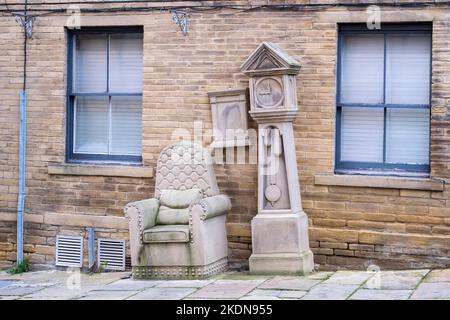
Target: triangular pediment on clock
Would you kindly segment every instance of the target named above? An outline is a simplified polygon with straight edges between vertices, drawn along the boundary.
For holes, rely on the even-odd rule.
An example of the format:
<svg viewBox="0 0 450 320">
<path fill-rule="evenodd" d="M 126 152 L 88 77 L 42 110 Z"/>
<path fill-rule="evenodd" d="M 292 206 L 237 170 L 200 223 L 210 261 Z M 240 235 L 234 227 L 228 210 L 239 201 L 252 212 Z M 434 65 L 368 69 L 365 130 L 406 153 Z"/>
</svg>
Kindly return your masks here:
<svg viewBox="0 0 450 320">
<path fill-rule="evenodd" d="M 283 73 L 296 74 L 300 68 L 300 64 L 276 44 L 268 42 L 262 42 L 253 52 L 241 66 L 241 72 L 248 74 L 254 74 L 271 72 L 276 73 Z"/>
</svg>

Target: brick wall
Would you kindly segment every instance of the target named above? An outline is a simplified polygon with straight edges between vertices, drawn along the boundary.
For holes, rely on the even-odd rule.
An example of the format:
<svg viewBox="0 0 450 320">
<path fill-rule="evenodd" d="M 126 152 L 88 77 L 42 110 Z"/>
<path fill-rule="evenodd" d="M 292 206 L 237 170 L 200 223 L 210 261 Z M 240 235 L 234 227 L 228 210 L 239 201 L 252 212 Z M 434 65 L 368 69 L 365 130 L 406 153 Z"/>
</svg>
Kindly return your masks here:
<svg viewBox="0 0 450 320">
<path fill-rule="evenodd" d="M 303 206 L 310 219 L 310 239 L 316 262 L 323 268 L 347 267 L 364 268 L 373 263 L 389 268 L 449 265 L 450 261 L 450 190 L 446 185 L 444 191 L 371 188 L 347 186 L 316 185 L 313 177 L 318 174 L 332 174 L 334 169 L 335 80 L 337 22 L 366 22 L 365 9 L 329 8 L 324 10 L 297 12 L 277 11 L 260 11 L 240 13 L 227 10 L 191 14 L 189 33 L 184 37 L 166 12 L 122 14 L 84 14 L 81 21 L 84 26 L 144 25 L 143 148 L 144 166 L 155 166 L 159 151 L 170 142 L 173 130 L 179 128 L 193 130 L 193 121 L 202 121 L 204 130 L 211 128 L 211 114 L 207 92 L 248 86 L 248 79 L 239 73 L 239 66 L 262 40 L 275 42 L 300 61 L 302 67 L 297 79 L 298 98 L 300 111 L 294 125 L 296 148 Z M 33 263 L 54 264 L 54 236 L 58 233 L 86 235 L 85 228 L 93 224 L 99 237 L 127 238 L 127 222 L 123 217 L 122 208 L 127 202 L 152 197 L 154 188 L 154 178 L 95 176 L 48 174 L 48 163 L 64 163 L 65 145 L 66 16 L 55 14 L 36 18 L 33 38 L 28 45 L 28 110 L 27 189 L 25 239 L 25 250 Z M 12 262 L 15 258 L 15 214 L 17 193 L 18 133 L 18 94 L 22 84 L 22 32 L 12 17 L 0 16 L 0 148 L 0 261 Z M 447 107 L 450 96 L 450 28 L 445 9 L 404 9 L 386 8 L 382 13 L 383 22 L 433 21 L 433 66 L 431 144 L 431 177 L 449 181 L 450 116 Z M 237 165 L 215 165 L 220 189 L 232 198 L 233 208 L 227 223 L 231 260 L 245 265 L 251 251 L 250 222 L 256 211 L 256 168 L 255 164 Z"/>
</svg>

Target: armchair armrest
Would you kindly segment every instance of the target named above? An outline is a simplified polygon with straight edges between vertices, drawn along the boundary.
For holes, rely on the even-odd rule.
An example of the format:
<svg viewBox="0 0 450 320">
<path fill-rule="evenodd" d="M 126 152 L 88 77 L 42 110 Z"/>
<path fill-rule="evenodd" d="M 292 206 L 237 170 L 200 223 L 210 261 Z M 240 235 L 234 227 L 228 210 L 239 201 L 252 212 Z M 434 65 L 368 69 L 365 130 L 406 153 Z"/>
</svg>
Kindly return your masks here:
<svg viewBox="0 0 450 320">
<path fill-rule="evenodd" d="M 143 230 L 150 228 L 154 226 L 156 221 L 156 217 L 159 209 L 159 200 L 155 198 L 148 199 L 134 202 L 133 202 L 126 205 L 124 210 L 126 216 L 129 220 L 131 224 L 133 221 L 138 222 L 141 234 Z"/>
<path fill-rule="evenodd" d="M 142 255 L 144 246 L 142 238 L 143 230 L 153 227 L 156 221 L 156 217 L 159 210 L 159 199 L 150 199 L 134 202 L 127 204 L 124 209 L 125 215 L 129 222 L 130 248 L 132 264 L 133 266 L 137 266 L 143 263 L 145 264 L 145 260 Z"/>
<path fill-rule="evenodd" d="M 199 200 L 192 204 L 190 210 L 191 210 L 196 206 L 200 206 L 203 213 L 200 220 L 204 220 L 208 219 L 225 214 L 231 209 L 231 202 L 228 196 L 224 195 L 217 195 L 215 196 L 209 197 Z"/>
</svg>

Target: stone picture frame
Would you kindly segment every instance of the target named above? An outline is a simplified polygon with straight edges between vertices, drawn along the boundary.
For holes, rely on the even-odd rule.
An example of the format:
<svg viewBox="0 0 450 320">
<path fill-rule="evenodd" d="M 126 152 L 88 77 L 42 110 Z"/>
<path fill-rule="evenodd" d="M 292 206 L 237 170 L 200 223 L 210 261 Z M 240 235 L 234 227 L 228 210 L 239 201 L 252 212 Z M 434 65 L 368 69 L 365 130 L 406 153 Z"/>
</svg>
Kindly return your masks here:
<svg viewBox="0 0 450 320">
<path fill-rule="evenodd" d="M 247 116 L 248 110 L 248 89 L 233 89 L 208 93 L 212 110 L 213 138 L 212 147 L 217 148 L 238 147 L 250 145 L 248 133 L 248 120 Z"/>
</svg>

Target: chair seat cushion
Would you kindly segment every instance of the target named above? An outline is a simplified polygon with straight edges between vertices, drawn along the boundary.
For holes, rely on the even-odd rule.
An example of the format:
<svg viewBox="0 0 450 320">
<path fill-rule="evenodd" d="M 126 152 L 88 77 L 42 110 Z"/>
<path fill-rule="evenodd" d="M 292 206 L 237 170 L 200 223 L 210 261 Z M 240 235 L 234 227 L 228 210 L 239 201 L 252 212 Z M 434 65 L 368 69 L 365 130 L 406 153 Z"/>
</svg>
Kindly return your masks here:
<svg viewBox="0 0 450 320">
<path fill-rule="evenodd" d="M 189 234 L 189 225 L 158 225 L 143 231 L 143 241 L 146 243 L 156 243 L 179 242 L 189 242 L 190 239 Z"/>
<path fill-rule="evenodd" d="M 169 225 L 188 224 L 189 222 L 189 210 L 188 208 L 180 209 L 175 209 L 164 206 L 160 206 L 156 219 L 156 225 Z"/>
</svg>

